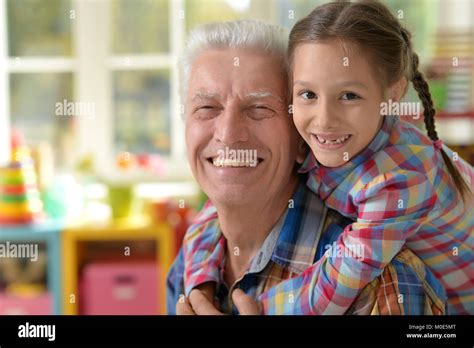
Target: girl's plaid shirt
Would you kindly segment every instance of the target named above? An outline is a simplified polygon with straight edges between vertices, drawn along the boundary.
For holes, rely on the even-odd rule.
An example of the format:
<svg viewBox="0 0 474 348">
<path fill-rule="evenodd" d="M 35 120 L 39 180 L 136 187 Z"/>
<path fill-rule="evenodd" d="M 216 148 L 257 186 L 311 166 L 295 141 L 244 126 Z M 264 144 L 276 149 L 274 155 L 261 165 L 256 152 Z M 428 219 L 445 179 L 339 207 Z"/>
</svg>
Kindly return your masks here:
<svg viewBox="0 0 474 348">
<path fill-rule="evenodd" d="M 303 177 L 292 198 L 293 204 L 277 223 L 252 261 L 247 273 L 230 288 L 238 287 L 256 299 L 265 294 L 264 314 L 308 314 L 308 303 L 298 297 L 308 285 L 308 268 L 324 256 L 329 246 L 333 246 L 347 225 L 353 222 L 332 210 L 328 210 L 317 196 L 306 188 Z M 366 286 L 345 314 L 445 314 L 446 295 L 441 285 L 418 257 L 405 247 L 385 268 L 382 274 Z M 232 305 L 229 294 L 229 289 L 224 285 L 223 276 L 225 253 L 225 240 L 220 230 L 214 206 L 208 204 L 200 213 L 200 223 L 190 227 L 186 237 L 198 242 L 199 250 L 181 250 L 168 276 L 168 309 L 170 314 L 174 314 L 174 310 L 180 294 L 188 293 L 195 287 L 207 281 L 216 281 L 216 297 L 223 312 L 236 314 L 237 310 Z M 191 261 L 197 259 L 206 260 L 205 263 L 185 264 L 184 253 L 192 256 Z M 184 289 L 184 280 L 187 276 L 188 288 Z"/>
</svg>

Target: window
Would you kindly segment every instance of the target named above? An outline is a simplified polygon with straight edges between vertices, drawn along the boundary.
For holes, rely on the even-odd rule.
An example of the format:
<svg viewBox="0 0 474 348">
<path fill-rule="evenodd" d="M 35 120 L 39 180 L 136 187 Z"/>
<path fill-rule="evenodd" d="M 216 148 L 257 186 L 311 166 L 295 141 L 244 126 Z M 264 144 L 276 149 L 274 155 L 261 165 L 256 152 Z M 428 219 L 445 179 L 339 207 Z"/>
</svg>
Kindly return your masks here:
<svg viewBox="0 0 474 348">
<path fill-rule="evenodd" d="M 16 128 L 21 129 L 24 136 L 30 143 L 37 144 L 48 140 L 56 150 L 55 159 L 57 163 L 62 164 L 67 162 L 67 149 L 71 147 L 70 140 L 74 137 L 72 119 L 68 117 L 56 117 L 55 113 L 55 105 L 58 101 L 67 100 L 73 100 L 72 81 L 72 73 L 11 73 L 9 81 L 11 94 L 10 100 L 11 118 L 11 124 Z"/>
<path fill-rule="evenodd" d="M 164 156 L 171 155 L 171 98 L 171 77 L 172 59 L 170 59 L 169 10 L 169 1 L 138 0 L 120 0 L 111 3 L 112 19 L 112 53 L 119 55 L 147 55 L 158 62 L 161 58 L 165 62 L 162 69 L 149 69 L 145 66 L 134 70 L 124 70 L 114 71 L 112 78 L 114 108 L 114 151 L 129 151 L 133 153 L 157 153 Z"/>
<path fill-rule="evenodd" d="M 116 0 L 111 3 L 113 39 L 112 40 L 112 51 L 116 54 L 143 54 L 170 53 L 170 38 L 168 34 L 170 22 L 170 15 L 169 17 L 170 5 L 168 0 Z"/>
<path fill-rule="evenodd" d="M 55 106 L 56 102 L 64 99 L 73 100 L 73 82 L 71 58 L 72 54 L 72 45 L 71 24 L 67 15 L 70 7 L 70 0 L 50 0 L 46 1 L 30 0 L 6 1 L 6 10 L 8 41 L 7 51 L 9 75 L 6 79 L 9 90 L 9 100 L 10 122 L 11 126 L 20 129 L 28 140 L 32 143 L 37 144 L 43 141 L 49 141 L 52 147 L 58 149 L 56 153 L 56 162 L 60 164 L 64 163 L 65 154 L 60 153 L 72 140 L 73 134 L 72 130 L 73 124 L 72 119 L 55 117 Z"/>
<path fill-rule="evenodd" d="M 241 19 L 256 19 L 268 22 L 275 22 L 275 16 L 277 8 L 274 0 L 206 0 L 202 1 L 196 0 L 185 0 L 185 8 L 186 30 L 188 32 L 198 25 L 211 22 L 220 21 L 227 21 Z"/>
<path fill-rule="evenodd" d="M 145 71 L 118 71 L 113 73 L 114 125 L 114 147 L 116 151 L 128 151 L 139 154 L 156 152 L 169 157 L 171 152 L 170 127 L 170 117 L 171 113 L 170 102 L 170 75 L 169 70 L 147 70 Z"/>
</svg>

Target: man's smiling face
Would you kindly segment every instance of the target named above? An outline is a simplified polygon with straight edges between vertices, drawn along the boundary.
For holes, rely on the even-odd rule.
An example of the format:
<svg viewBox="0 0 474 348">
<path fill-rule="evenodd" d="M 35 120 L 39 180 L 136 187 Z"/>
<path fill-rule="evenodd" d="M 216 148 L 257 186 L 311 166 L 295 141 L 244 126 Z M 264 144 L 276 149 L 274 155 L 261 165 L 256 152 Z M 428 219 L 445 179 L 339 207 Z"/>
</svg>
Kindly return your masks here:
<svg viewBox="0 0 474 348">
<path fill-rule="evenodd" d="M 250 50 L 234 49 L 206 50 L 196 58 L 191 67 L 186 104 L 186 142 L 189 162 L 194 175 L 202 188 L 215 204 L 241 205 L 267 197 L 275 197 L 288 186 L 297 157 L 302 160 L 302 140 L 298 134 L 288 113 L 287 96 L 287 81 L 279 59 L 266 53 Z M 241 154 L 256 154 L 254 165 L 244 156 L 234 159 L 223 159 L 222 155 L 227 150 L 227 154 L 231 150 L 241 150 Z"/>
</svg>

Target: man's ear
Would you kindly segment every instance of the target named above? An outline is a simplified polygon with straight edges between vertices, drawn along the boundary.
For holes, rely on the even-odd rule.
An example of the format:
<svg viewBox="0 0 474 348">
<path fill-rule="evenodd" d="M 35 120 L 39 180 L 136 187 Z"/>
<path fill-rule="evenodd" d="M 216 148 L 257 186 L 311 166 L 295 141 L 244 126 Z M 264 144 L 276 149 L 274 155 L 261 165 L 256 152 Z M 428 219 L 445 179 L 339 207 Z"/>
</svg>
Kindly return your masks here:
<svg viewBox="0 0 474 348">
<path fill-rule="evenodd" d="M 299 140 L 297 151 L 296 162 L 299 164 L 303 164 L 304 160 L 305 160 L 309 150 L 309 147 L 305 141 L 301 138 Z"/>
<path fill-rule="evenodd" d="M 393 99 L 391 100 L 394 101 L 398 102 L 402 99 L 406 92 L 408 84 L 407 80 L 404 76 L 397 81 L 389 87 L 389 99 Z"/>
</svg>

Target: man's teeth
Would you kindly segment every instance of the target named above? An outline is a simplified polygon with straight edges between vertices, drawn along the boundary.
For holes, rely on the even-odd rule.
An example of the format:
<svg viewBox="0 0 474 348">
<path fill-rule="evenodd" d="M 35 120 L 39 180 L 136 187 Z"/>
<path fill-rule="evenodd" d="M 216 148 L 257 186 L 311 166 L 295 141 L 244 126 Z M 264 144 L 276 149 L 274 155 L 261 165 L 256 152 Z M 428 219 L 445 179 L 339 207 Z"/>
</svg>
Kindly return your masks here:
<svg viewBox="0 0 474 348">
<path fill-rule="evenodd" d="M 213 165 L 219 167 L 255 167 L 257 163 L 256 162 L 250 162 L 244 161 L 244 162 L 236 160 L 229 159 L 213 158 Z"/>
<path fill-rule="evenodd" d="M 325 139 L 321 137 L 318 135 L 316 135 L 318 141 L 323 144 L 340 144 L 346 141 L 350 136 L 351 135 L 348 135 L 338 138 L 334 140 Z"/>
</svg>

